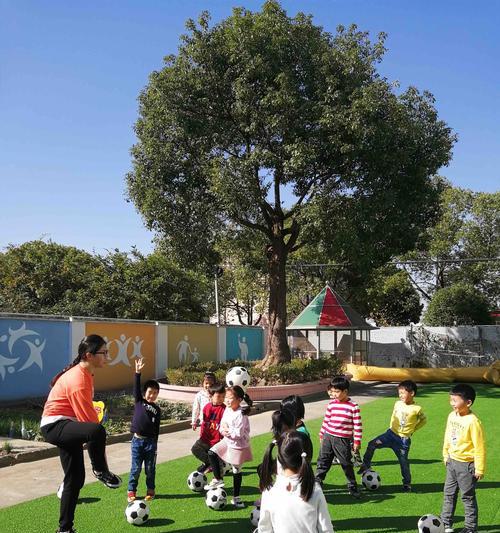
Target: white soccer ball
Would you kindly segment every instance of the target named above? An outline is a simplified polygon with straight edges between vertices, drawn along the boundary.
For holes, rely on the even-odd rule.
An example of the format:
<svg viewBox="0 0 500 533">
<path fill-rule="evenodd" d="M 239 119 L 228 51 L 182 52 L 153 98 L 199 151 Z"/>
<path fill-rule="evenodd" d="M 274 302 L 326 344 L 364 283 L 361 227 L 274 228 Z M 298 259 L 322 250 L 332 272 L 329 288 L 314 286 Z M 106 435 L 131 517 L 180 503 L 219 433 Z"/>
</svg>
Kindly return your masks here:
<svg viewBox="0 0 500 533">
<path fill-rule="evenodd" d="M 250 377 L 248 372 L 246 368 L 238 366 L 239 367 L 233 367 L 227 372 L 226 377 L 226 382 L 228 386 L 240 386 L 245 392 L 250 383 Z"/>
<path fill-rule="evenodd" d="M 222 487 L 218 487 L 213 489 L 208 490 L 206 496 L 206 505 L 210 508 L 214 510 L 222 510 L 226 506 L 227 500 L 227 493 Z"/>
<path fill-rule="evenodd" d="M 62 495 L 64 487 L 64 482 L 62 482 L 59 487 L 57 491 L 57 496 L 60 500 L 62 497 Z"/>
<path fill-rule="evenodd" d="M 420 518 L 417 525 L 419 533 L 444 533 L 444 525 L 440 517 L 434 515 L 428 514 L 430 515 L 425 515 Z"/>
<path fill-rule="evenodd" d="M 231 473 L 232 473 L 232 465 L 228 463 L 227 463 L 221 459 L 220 460 L 221 468 L 221 472 L 223 476 L 227 475 Z"/>
<path fill-rule="evenodd" d="M 379 488 L 381 484 L 381 480 L 380 475 L 376 472 L 372 470 L 368 470 L 363 473 L 362 478 L 362 483 L 366 489 L 371 490 L 375 490 Z"/>
<path fill-rule="evenodd" d="M 197 471 L 193 471 L 188 477 L 187 480 L 187 484 L 190 489 L 195 492 L 203 492 L 204 487 L 207 483 L 207 479 L 206 475 Z"/>
<path fill-rule="evenodd" d="M 254 527 L 258 527 L 258 523 L 260 518 L 260 507 L 257 506 L 251 511 L 250 518 L 251 523 Z"/>
<path fill-rule="evenodd" d="M 141 500 L 135 500 L 127 505 L 125 512 L 127 522 L 133 525 L 139 526 L 144 524 L 149 518 L 150 509 L 148 505 L 145 501 Z"/>
</svg>

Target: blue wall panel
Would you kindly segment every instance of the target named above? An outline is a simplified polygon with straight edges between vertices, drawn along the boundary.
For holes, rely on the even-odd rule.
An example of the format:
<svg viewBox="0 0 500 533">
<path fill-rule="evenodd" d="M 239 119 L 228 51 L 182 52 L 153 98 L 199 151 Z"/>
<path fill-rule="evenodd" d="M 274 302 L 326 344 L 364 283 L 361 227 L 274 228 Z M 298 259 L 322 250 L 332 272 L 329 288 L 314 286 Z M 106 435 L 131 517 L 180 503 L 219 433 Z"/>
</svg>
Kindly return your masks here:
<svg viewBox="0 0 500 533">
<path fill-rule="evenodd" d="M 70 357 L 70 322 L 39 320 L 17 320 L 0 318 L 0 400 L 12 400 L 46 395 L 49 391 L 49 385 L 52 377 L 68 364 Z"/>
<path fill-rule="evenodd" d="M 231 327 L 226 328 L 226 360 L 233 360 L 237 359 L 250 360 L 257 360 L 262 358 L 263 354 L 263 330 L 259 328 Z"/>
</svg>

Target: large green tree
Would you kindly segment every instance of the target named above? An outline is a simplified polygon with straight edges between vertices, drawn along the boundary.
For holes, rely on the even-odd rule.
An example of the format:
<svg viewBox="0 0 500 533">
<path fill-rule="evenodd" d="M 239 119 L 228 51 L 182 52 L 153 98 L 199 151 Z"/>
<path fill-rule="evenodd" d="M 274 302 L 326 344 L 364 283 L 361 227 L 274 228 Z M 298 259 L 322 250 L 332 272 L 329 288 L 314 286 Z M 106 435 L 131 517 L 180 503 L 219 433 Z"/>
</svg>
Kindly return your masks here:
<svg viewBox="0 0 500 533">
<path fill-rule="evenodd" d="M 259 13 L 240 8 L 218 24 L 210 25 L 209 14 L 203 13 L 197 22 L 189 21 L 176 55 L 167 56 L 163 69 L 153 72 L 139 99 L 139 117 L 135 126 L 138 141 L 132 149 L 133 169 L 127 176 L 128 192 L 149 227 L 158 232 L 171 251 L 188 264 L 212 259 L 217 240 L 227 231 L 249 230 L 263 238 L 269 289 L 269 323 L 267 355 L 263 366 L 289 360 L 290 354 L 286 337 L 286 265 L 289 257 L 312 238 L 307 229 L 311 222 L 310 208 L 320 201 L 332 210 L 347 209 L 358 211 L 358 229 L 372 236 L 377 243 L 392 239 L 406 250 L 435 212 L 436 189 L 430 178 L 449 159 L 454 137 L 447 125 L 438 119 L 432 95 L 411 88 L 401 93 L 375 70 L 384 53 L 384 34 L 372 43 L 366 32 L 339 27 L 333 36 L 314 24 L 311 17 L 300 13 L 290 18 L 276 1 L 266 1 Z M 383 232 L 375 236 L 367 226 L 375 219 Z M 352 235 L 354 247 L 358 236 Z M 356 251 L 362 258 L 364 249 Z"/>
</svg>

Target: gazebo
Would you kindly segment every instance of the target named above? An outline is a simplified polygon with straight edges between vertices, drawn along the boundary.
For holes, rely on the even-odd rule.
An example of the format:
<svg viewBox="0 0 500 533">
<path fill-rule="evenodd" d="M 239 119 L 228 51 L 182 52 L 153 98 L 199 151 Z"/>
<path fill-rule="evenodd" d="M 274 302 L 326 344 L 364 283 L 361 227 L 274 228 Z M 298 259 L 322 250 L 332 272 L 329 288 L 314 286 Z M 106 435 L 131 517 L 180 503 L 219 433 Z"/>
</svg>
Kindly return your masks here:
<svg viewBox="0 0 500 533">
<path fill-rule="evenodd" d="M 293 356 L 300 357 L 314 357 L 319 358 L 322 352 L 331 353 L 346 362 L 361 364 L 367 364 L 370 339 L 370 331 L 377 328 L 367 323 L 363 317 L 358 313 L 338 294 L 327 284 L 322 290 L 287 328 L 288 340 Z"/>
</svg>

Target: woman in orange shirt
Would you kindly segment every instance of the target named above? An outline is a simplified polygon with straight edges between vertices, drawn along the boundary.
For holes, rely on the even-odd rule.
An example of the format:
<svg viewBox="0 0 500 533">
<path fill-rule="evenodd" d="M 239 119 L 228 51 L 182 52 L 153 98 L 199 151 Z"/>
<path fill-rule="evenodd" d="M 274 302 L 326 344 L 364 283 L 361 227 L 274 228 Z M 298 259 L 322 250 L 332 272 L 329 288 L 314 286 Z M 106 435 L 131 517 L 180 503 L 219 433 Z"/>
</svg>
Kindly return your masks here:
<svg viewBox="0 0 500 533">
<path fill-rule="evenodd" d="M 62 466 L 64 471 L 64 486 L 61 497 L 59 526 L 58 533 L 74 533 L 73 521 L 80 490 L 83 486 L 85 478 L 85 471 L 82 445 L 86 443 L 94 474 L 102 482 L 109 488 L 118 488 L 121 484 L 121 479 L 109 471 L 105 455 L 106 431 L 98 421 L 98 417 L 93 405 L 94 386 L 93 381 L 93 371 L 105 365 L 108 353 L 104 339 L 98 335 L 89 335 L 84 338 L 79 345 L 77 358 L 54 377 L 51 383 L 52 388 L 45 404 L 41 422 L 41 431 L 46 441 L 58 447 Z"/>
</svg>

